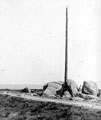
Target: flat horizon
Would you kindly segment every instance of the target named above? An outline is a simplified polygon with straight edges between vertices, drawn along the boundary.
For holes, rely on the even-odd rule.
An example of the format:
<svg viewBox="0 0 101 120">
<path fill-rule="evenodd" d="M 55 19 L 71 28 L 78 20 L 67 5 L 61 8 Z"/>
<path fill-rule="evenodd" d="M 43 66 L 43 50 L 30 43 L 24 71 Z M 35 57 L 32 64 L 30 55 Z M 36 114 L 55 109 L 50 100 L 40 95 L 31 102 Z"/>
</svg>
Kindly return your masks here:
<svg viewBox="0 0 101 120">
<path fill-rule="evenodd" d="M 1 84 L 0 87 L 0 89 L 22 89 L 26 87 L 30 88 L 31 89 L 42 89 L 42 86 L 44 85 L 40 84 Z"/>
</svg>

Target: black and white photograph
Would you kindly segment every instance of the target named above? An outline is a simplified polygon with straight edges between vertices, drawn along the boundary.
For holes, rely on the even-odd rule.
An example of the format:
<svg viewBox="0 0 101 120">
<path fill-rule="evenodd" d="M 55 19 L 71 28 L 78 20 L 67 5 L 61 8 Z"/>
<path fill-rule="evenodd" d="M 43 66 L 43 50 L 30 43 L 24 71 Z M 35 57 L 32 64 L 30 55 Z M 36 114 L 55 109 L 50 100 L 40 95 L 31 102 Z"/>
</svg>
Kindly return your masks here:
<svg viewBox="0 0 101 120">
<path fill-rule="evenodd" d="M 99 0 L 0 0 L 0 120 L 101 120 L 101 1 Z"/>
</svg>

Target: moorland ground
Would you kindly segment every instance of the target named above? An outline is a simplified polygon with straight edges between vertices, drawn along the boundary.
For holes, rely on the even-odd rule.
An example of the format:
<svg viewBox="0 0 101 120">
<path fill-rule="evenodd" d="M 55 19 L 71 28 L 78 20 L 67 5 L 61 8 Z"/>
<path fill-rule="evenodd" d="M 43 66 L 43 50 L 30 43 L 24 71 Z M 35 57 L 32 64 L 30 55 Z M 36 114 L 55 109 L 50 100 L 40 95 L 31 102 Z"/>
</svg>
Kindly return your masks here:
<svg viewBox="0 0 101 120">
<path fill-rule="evenodd" d="M 48 102 L 37 101 L 29 100 L 23 98 L 17 97 L 6 95 L 0 94 L 0 120 L 101 120 L 101 109 L 95 109 L 87 108 L 82 106 L 66 105 L 60 103 Z"/>
</svg>

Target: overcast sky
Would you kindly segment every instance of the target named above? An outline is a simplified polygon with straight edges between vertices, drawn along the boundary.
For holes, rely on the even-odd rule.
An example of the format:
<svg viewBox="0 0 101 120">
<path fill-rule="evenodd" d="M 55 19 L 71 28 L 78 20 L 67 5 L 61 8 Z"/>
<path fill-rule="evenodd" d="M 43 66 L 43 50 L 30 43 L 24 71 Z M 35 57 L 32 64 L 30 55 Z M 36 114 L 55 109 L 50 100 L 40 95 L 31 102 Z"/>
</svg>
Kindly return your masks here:
<svg viewBox="0 0 101 120">
<path fill-rule="evenodd" d="M 101 17 L 99 17 L 101 13 L 101 8 L 100 4 L 101 4 L 100 0 L 0 0 L 0 84 L 43 84 L 50 81 L 64 81 L 64 61 L 65 39 L 65 18 L 66 6 L 70 5 L 68 9 L 69 13 L 68 17 L 69 21 L 68 25 L 69 24 L 68 28 L 69 34 L 68 38 L 69 40 L 69 66 L 68 77 L 75 80 L 79 85 L 85 80 L 92 80 L 97 82 L 99 87 L 101 86 L 101 62 L 100 64 L 101 58 L 100 56 L 101 52 L 100 43 L 101 33 L 100 35 L 101 27 Z"/>
</svg>

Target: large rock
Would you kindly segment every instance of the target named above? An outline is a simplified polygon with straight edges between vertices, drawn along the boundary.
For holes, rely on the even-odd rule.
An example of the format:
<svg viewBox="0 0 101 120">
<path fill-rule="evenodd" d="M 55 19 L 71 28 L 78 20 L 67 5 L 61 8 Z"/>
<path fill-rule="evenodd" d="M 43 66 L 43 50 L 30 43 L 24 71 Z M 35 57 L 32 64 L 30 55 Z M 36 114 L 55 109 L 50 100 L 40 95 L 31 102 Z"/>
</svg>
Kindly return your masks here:
<svg viewBox="0 0 101 120">
<path fill-rule="evenodd" d="M 46 96 L 56 96 L 57 93 L 55 92 L 58 91 L 60 89 L 61 89 L 63 82 L 62 81 L 59 81 L 55 82 L 50 82 L 44 85 L 43 88 L 43 92 L 44 90 L 43 95 Z"/>
<path fill-rule="evenodd" d="M 82 93 L 86 94 L 91 95 L 97 96 L 98 92 L 98 88 L 96 83 L 92 81 L 84 81 L 83 84 L 82 89 Z"/>
<path fill-rule="evenodd" d="M 72 97 L 79 95 L 78 94 L 78 86 L 76 82 L 74 80 L 68 79 L 66 82 L 67 86 L 66 84 L 67 88 L 66 88 L 70 93 Z"/>
<path fill-rule="evenodd" d="M 68 91 L 71 95 L 73 97 L 74 97 L 78 95 L 78 86 L 76 82 L 73 80 L 69 79 L 65 81 L 67 82 L 63 84 L 62 87 L 58 92 L 60 92 L 62 96 L 64 93 L 66 92 L 64 91 Z"/>
</svg>

